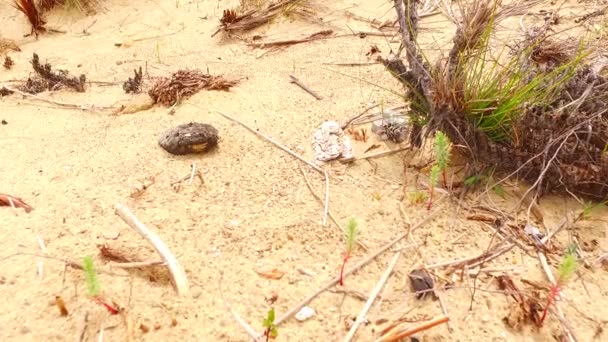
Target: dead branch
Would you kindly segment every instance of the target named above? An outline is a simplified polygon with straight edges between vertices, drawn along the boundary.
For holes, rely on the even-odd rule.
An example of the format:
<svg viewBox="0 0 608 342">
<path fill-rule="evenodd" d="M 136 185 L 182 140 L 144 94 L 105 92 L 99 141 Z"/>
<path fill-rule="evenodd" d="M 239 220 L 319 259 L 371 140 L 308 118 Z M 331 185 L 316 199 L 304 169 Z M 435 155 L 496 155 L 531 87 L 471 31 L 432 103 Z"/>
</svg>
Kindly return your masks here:
<svg viewBox="0 0 608 342">
<path fill-rule="evenodd" d="M 289 75 L 289 76 L 291 80 L 290 82 L 295 84 L 297 85 L 308 93 L 314 97 L 318 100 L 320 100 L 324 99 L 315 92 L 305 85 L 294 76 L 293 75 Z"/>
<path fill-rule="evenodd" d="M 117 204 L 115 208 L 115 213 L 126 223 L 148 241 L 160 255 L 163 260 L 167 265 L 174 285 L 179 296 L 187 296 L 189 293 L 188 281 L 185 272 L 173 254 L 160 237 L 150 230 L 125 206 L 121 204 Z"/>
<path fill-rule="evenodd" d="M 363 308 L 360 312 L 356 319 L 353 323 L 347 335 L 344 339 L 345 342 L 349 342 L 353 339 L 360 324 L 364 321 L 367 314 L 372 305 L 389 278 L 392 273 L 395 266 L 402 252 L 397 252 L 393 258 L 385 272 L 380 279 L 374 288 L 371 292 L 369 297 Z"/>
</svg>

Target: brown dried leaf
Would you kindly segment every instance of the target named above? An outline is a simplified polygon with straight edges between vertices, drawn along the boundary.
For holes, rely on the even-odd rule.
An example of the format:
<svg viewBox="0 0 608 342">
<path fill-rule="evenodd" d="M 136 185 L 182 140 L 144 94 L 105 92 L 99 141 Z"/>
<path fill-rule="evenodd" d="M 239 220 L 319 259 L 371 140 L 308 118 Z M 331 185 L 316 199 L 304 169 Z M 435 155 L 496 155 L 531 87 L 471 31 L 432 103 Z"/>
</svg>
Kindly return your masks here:
<svg viewBox="0 0 608 342">
<path fill-rule="evenodd" d="M 26 213 L 29 213 L 33 208 L 27 204 L 20 198 L 15 197 L 7 194 L 0 194 L 0 206 L 8 206 L 18 208 L 24 208 Z"/>
<path fill-rule="evenodd" d="M 281 271 L 276 268 L 263 268 L 255 271 L 257 274 L 265 278 L 269 279 L 273 279 L 277 280 L 282 278 L 284 276 L 285 272 Z"/>
<path fill-rule="evenodd" d="M 68 311 L 64 301 L 61 296 L 55 296 L 55 304 L 58 308 L 60 312 L 61 316 L 63 316 L 64 317 L 69 315 Z"/>
<path fill-rule="evenodd" d="M 100 252 L 101 257 L 104 259 L 108 260 L 122 263 L 127 262 L 131 262 L 131 260 L 125 256 L 119 251 L 111 247 L 106 244 L 99 244 L 97 246 Z"/>
</svg>

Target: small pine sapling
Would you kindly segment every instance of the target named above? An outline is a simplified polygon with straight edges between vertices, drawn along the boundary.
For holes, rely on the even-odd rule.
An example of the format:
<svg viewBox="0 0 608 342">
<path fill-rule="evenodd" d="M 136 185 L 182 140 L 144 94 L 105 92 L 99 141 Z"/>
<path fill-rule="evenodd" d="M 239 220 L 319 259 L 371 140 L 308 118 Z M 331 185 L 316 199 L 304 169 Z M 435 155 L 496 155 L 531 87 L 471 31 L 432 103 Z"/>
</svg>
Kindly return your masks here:
<svg viewBox="0 0 608 342">
<path fill-rule="evenodd" d="M 438 131 L 435 136 L 434 150 L 436 157 L 436 162 L 440 169 L 442 174 L 442 178 L 444 187 L 447 187 L 447 183 L 446 170 L 448 165 L 450 161 L 450 156 L 451 144 L 448 137 L 442 131 Z"/>
<path fill-rule="evenodd" d="M 550 306 L 554 303 L 559 294 L 562 289 L 571 278 L 578 266 L 578 264 L 576 256 L 575 247 L 571 246 L 566 253 L 563 258 L 558 269 L 558 278 L 556 281 L 556 283 L 551 286 L 550 290 L 541 320 L 541 324 L 544 322 Z"/>
<path fill-rule="evenodd" d="M 429 211 L 432 205 L 434 189 L 438 182 L 441 173 L 444 186 L 447 186 L 446 170 L 449 163 L 451 146 L 449 139 L 443 132 L 439 131 L 435 134 L 434 150 L 436 159 L 429 176 L 429 201 L 427 207 Z"/>
<path fill-rule="evenodd" d="M 86 256 L 83 260 L 83 269 L 85 273 L 85 279 L 87 286 L 87 294 L 94 302 L 103 306 L 113 315 L 117 315 L 120 311 L 113 306 L 105 302 L 100 294 L 101 288 L 99 280 L 94 265 L 93 260 L 90 256 Z"/>
<path fill-rule="evenodd" d="M 278 333 L 278 329 L 276 325 L 274 324 L 275 318 L 275 312 L 274 308 L 271 308 L 268 312 L 267 316 L 264 320 L 263 323 L 264 329 L 265 327 L 264 335 L 266 339 L 266 342 L 277 337 Z"/>
<path fill-rule="evenodd" d="M 348 223 L 347 228 L 345 239 L 345 249 L 344 253 L 342 266 L 341 266 L 339 282 L 340 286 L 344 285 L 343 279 L 344 271 L 345 266 L 349 258 L 350 258 L 355 245 L 358 233 L 357 224 L 356 220 L 353 218 L 351 218 Z"/>
</svg>

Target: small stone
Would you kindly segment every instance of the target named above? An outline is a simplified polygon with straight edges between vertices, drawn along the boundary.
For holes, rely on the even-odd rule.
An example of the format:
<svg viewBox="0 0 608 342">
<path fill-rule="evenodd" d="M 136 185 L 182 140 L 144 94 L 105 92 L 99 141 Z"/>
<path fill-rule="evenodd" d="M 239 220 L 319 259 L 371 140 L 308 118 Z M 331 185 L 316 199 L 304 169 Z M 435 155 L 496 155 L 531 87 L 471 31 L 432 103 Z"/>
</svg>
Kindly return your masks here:
<svg viewBox="0 0 608 342">
<path fill-rule="evenodd" d="M 295 316 L 296 320 L 302 322 L 306 320 L 307 320 L 315 315 L 315 310 L 307 306 L 304 306 Z"/>
<path fill-rule="evenodd" d="M 20 328 L 20 333 L 23 334 L 28 334 L 32 331 L 31 330 L 28 326 L 24 325 Z"/>
<path fill-rule="evenodd" d="M 208 151 L 217 145 L 219 138 L 217 129 L 210 125 L 201 123 L 191 122 L 190 123 L 177 126 L 162 133 L 158 141 L 160 146 L 168 152 L 175 155 L 183 155 L 193 153 L 200 153 Z"/>
<path fill-rule="evenodd" d="M 119 237 L 120 233 L 120 231 L 116 230 L 111 230 L 104 232 L 103 235 L 102 235 L 104 239 L 111 240 L 115 240 Z"/>
</svg>

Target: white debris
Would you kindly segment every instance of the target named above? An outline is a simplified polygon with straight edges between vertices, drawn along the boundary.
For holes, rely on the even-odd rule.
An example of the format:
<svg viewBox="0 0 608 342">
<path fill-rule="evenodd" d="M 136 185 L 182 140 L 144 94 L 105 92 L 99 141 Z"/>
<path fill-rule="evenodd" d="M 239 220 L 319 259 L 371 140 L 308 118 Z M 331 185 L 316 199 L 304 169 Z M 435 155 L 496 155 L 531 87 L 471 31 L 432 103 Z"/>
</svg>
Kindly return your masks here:
<svg viewBox="0 0 608 342">
<path fill-rule="evenodd" d="M 319 162 L 324 162 L 342 157 L 347 159 L 353 157 L 353 151 L 350 139 L 345 135 L 338 122 L 334 121 L 326 121 L 321 126 L 313 135 L 312 144 L 314 159 Z"/>
<path fill-rule="evenodd" d="M 297 320 L 301 322 L 306 320 L 314 316 L 315 314 L 315 310 L 307 306 L 304 306 L 295 316 L 296 320 Z"/>
</svg>

